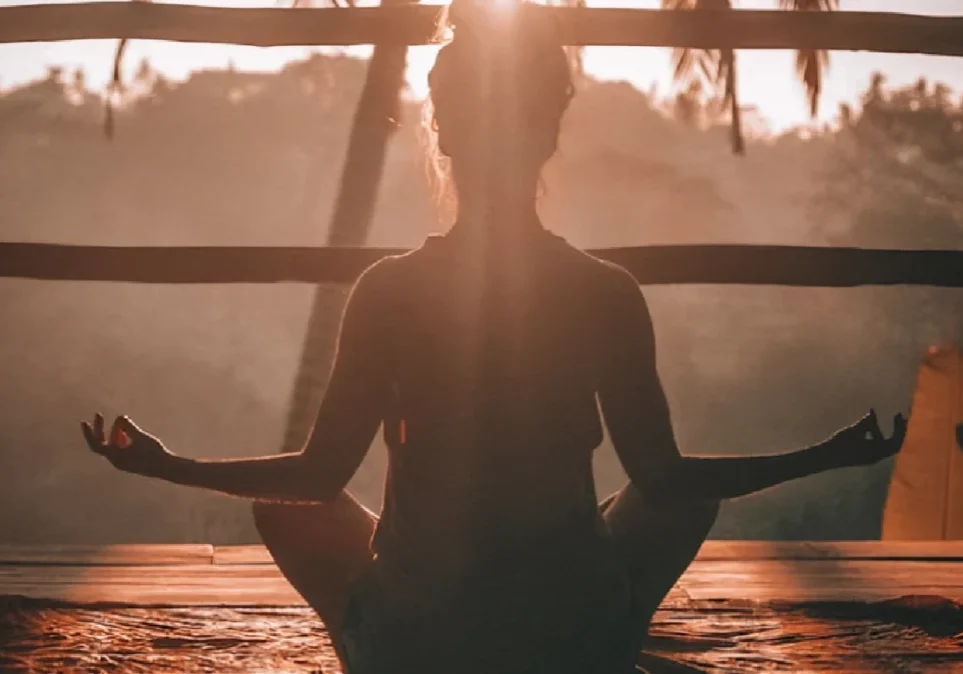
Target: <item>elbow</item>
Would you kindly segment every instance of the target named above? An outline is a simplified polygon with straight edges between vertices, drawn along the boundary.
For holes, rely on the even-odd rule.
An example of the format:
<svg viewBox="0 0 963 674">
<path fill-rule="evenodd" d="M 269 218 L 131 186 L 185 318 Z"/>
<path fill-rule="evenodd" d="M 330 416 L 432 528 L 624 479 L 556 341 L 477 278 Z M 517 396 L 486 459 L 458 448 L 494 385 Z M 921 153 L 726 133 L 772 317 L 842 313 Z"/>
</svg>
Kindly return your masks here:
<svg viewBox="0 0 963 674">
<path fill-rule="evenodd" d="M 343 487 L 335 487 L 323 484 L 317 484 L 311 492 L 311 500 L 315 502 L 327 505 L 333 504 L 344 491 Z"/>
<path fill-rule="evenodd" d="M 351 476 L 346 477 L 335 467 L 328 465 L 322 466 L 306 457 L 302 457 L 302 464 L 297 472 L 298 491 L 301 499 L 312 503 L 330 504 L 336 501 L 344 491 Z"/>
<path fill-rule="evenodd" d="M 343 491 L 343 486 L 334 484 L 329 480 L 318 476 L 310 471 L 304 471 L 297 479 L 297 500 L 309 503 L 329 504 L 334 502 Z"/>
<path fill-rule="evenodd" d="M 718 499 L 714 485 L 706 484 L 690 471 L 684 459 L 629 477 L 633 484 L 644 496 L 647 501 L 657 504 L 679 503 L 692 501 L 713 500 Z"/>
</svg>

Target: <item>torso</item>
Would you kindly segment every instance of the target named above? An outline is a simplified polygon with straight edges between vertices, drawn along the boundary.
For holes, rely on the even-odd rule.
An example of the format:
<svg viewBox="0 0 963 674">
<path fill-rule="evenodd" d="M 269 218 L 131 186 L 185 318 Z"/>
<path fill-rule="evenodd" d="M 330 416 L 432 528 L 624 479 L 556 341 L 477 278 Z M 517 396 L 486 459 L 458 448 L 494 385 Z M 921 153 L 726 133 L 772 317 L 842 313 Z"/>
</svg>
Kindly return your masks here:
<svg viewBox="0 0 963 674">
<path fill-rule="evenodd" d="M 384 308 L 393 396 L 383 424 L 390 458 L 382 513 L 372 544 L 376 559 L 369 576 L 356 587 L 355 607 L 363 617 L 355 630 L 360 652 L 396 663 L 427 651 L 442 671 L 476 672 L 464 661 L 465 653 L 484 650 L 500 660 L 477 671 L 541 671 L 547 657 L 559 659 L 555 671 L 590 671 L 606 662 L 634 663 L 629 587 L 599 515 L 590 463 L 603 434 L 595 395 L 607 324 L 605 300 L 614 275 L 612 267 L 575 249 L 560 238 L 540 230 L 516 259 L 480 270 L 469 247 L 449 237 L 433 237 L 419 250 L 389 261 Z"/>
<path fill-rule="evenodd" d="M 590 458 L 603 437 L 595 395 L 603 325 L 605 288 L 611 277 L 609 266 L 568 245 L 564 240 L 540 229 L 520 258 L 488 269 L 473 269 L 469 249 L 450 237 L 431 237 L 421 249 L 392 261 L 392 333 L 385 341 L 392 350 L 394 397 L 384 425 L 390 463 L 382 517 L 372 545 L 380 563 L 400 570 L 457 576 L 506 555 L 513 558 L 554 544 L 584 546 L 601 536 Z"/>
</svg>

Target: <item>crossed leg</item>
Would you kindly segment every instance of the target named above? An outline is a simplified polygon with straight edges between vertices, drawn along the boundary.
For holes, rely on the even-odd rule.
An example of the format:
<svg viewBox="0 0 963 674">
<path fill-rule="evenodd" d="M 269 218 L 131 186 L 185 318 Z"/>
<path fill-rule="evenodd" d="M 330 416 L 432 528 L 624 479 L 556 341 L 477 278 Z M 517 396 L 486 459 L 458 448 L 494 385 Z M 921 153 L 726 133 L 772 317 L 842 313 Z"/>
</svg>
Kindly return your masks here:
<svg viewBox="0 0 963 674">
<path fill-rule="evenodd" d="M 324 622 L 338 657 L 345 667 L 342 621 L 347 607 L 350 586 L 371 561 L 370 541 L 378 518 L 346 492 L 342 492 L 331 504 L 307 505 L 256 502 L 253 507 L 255 525 L 269 551 L 283 575 L 315 611 Z"/>
<path fill-rule="evenodd" d="M 646 501 L 638 489 L 630 483 L 601 503 L 600 510 L 628 570 L 639 612 L 641 633 L 647 634 L 652 617 L 663 600 L 695 557 L 717 517 L 720 505 L 719 500 L 700 500 L 662 505 Z"/>
<path fill-rule="evenodd" d="M 253 508 L 256 527 L 283 575 L 316 612 L 325 624 L 339 659 L 345 664 L 342 626 L 351 584 L 372 560 L 369 544 L 378 519 L 345 491 L 333 503 L 321 505 L 303 505 L 255 503 Z M 655 611 L 696 555 L 718 515 L 719 501 L 699 501 L 665 506 L 648 503 L 634 486 L 628 484 L 601 504 L 600 509 L 627 567 L 640 611 L 639 631 L 646 633 Z"/>
</svg>

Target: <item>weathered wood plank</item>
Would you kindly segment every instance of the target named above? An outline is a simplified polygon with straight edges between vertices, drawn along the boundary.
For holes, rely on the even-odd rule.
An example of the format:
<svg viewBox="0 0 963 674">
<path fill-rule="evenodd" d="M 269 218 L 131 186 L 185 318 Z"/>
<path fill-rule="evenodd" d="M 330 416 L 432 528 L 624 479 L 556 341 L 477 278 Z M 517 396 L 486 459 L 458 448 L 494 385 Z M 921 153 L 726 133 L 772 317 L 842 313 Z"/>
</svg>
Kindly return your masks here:
<svg viewBox="0 0 963 674">
<path fill-rule="evenodd" d="M 213 554 L 213 563 L 220 565 L 245 564 L 272 564 L 275 562 L 264 545 L 237 545 L 223 546 L 219 545 L 214 547 Z"/>
<path fill-rule="evenodd" d="M 910 594 L 936 594 L 963 602 L 963 562 L 951 560 L 933 561 L 874 559 L 823 559 L 696 560 L 682 578 L 678 598 L 730 600 L 735 599 L 792 602 L 819 601 L 873 601 Z M 20 594 L 32 597 L 78 602 L 103 601 L 141 604 L 234 605 L 242 604 L 289 605 L 295 596 L 273 563 L 230 562 L 219 564 L 188 564 L 159 566 L 0 566 L 0 594 Z M 244 554 L 259 554 L 256 548 L 246 548 Z M 237 559 L 253 559 L 240 555 Z"/>
<path fill-rule="evenodd" d="M 263 583 L 253 584 L 246 581 L 241 586 L 228 584 L 200 588 L 193 586 L 174 583 L 170 585 L 130 585 L 101 582 L 95 584 L 61 583 L 33 584 L 26 582 L 4 587 L 4 594 L 83 605 L 104 604 L 116 604 L 136 606 L 303 606 L 305 602 L 290 585 L 282 580 L 275 583 Z"/>
<path fill-rule="evenodd" d="M 273 560 L 263 545 L 158 544 L 72 545 L 42 545 L 0 544 L 0 565 L 79 565 L 152 566 L 174 564 L 273 564 Z M 709 540 L 704 543 L 696 559 L 701 561 L 732 560 L 803 560 L 810 559 L 887 560 L 963 560 L 963 541 L 767 541 Z"/>
<path fill-rule="evenodd" d="M 212 563 L 214 548 L 208 544 L 130 544 L 108 545 L 81 544 L 73 545 L 40 545 L 0 544 L 0 565 L 73 565 L 96 566 L 146 566 Z"/>
<path fill-rule="evenodd" d="M 956 560 L 963 561 L 963 541 L 759 541 L 709 540 L 704 543 L 697 556 L 698 560 L 825 559 L 867 559 Z M 274 562 L 264 545 L 245 545 L 241 546 L 214 546 L 214 564 L 269 564 Z"/>
<path fill-rule="evenodd" d="M 959 601 L 963 600 L 963 563 L 955 561 L 810 559 L 806 560 L 733 560 L 695 561 L 683 576 L 681 582 L 687 593 L 695 600 L 707 599 L 728 600 L 743 598 L 760 601 L 802 602 L 807 601 L 874 601 L 911 594 L 935 594 Z"/>
<path fill-rule="evenodd" d="M 86 604 L 91 603 L 114 603 L 136 605 L 190 606 L 297 606 L 305 604 L 273 564 L 239 564 L 235 565 L 191 565 L 144 567 L 86 567 L 0 566 L 0 595 L 15 595 L 38 599 Z M 678 606 L 690 601 L 683 587 L 678 587 L 667 600 L 667 604 Z"/>
<path fill-rule="evenodd" d="M 273 565 L 216 566 L 208 564 L 146 567 L 56 567 L 47 566 L 0 567 L 0 595 L 20 595 L 32 598 L 81 603 L 119 603 L 137 605 L 193 606 L 198 605 L 234 606 L 241 605 L 286 606 L 304 605 L 303 601 Z"/>
<path fill-rule="evenodd" d="M 709 540 L 704 543 L 697 556 L 699 560 L 815 559 L 859 559 L 956 560 L 963 561 L 963 541 L 765 541 Z"/>
<path fill-rule="evenodd" d="M 113 38 L 145 39 L 273 46 L 285 45 L 424 44 L 432 40 L 440 10 L 438 6 L 414 6 L 405 8 L 235 9 L 152 3 L 93 3 L 15 6 L 0 9 L 0 42 L 18 42 Z M 561 43 L 580 45 L 680 46 L 697 48 L 866 50 L 883 52 L 963 55 L 963 19 L 873 12 L 793 13 L 773 11 L 683 12 L 604 8 L 532 7 L 526 10 L 542 20 L 555 23 Z"/>
<path fill-rule="evenodd" d="M 113 281 L 147 283 L 275 283 L 280 282 L 351 283 L 370 265 L 385 256 L 406 252 L 401 249 L 371 248 L 221 247 L 131 247 L 85 246 L 31 243 L 0 243 L 0 277 L 87 281 Z M 893 250 L 765 245 L 672 245 L 595 249 L 590 253 L 623 266 L 642 284 L 751 284 L 822 287 L 906 284 L 963 287 L 963 251 L 943 250 Z"/>
<path fill-rule="evenodd" d="M 0 670 L 14 672 L 45 672 L 118 670 L 134 672 L 177 672 L 181 674 L 280 672 L 287 674 L 334 674 L 341 671 L 320 620 L 307 608 L 81 608 L 59 609 L 33 608 L 28 605 L 6 613 L 4 649 L 0 649 Z M 909 616 L 911 620 L 900 622 L 867 606 L 864 615 L 813 612 L 772 607 L 744 608 L 715 606 L 705 610 L 689 608 L 658 611 L 652 624 L 655 637 L 647 646 L 643 664 L 651 674 L 759 674 L 763 672 L 845 672 L 849 674 L 879 674 L 883 672 L 925 672 L 929 674 L 959 674 L 963 659 L 958 636 L 941 632 L 938 636 L 927 631 L 926 616 Z"/>
<path fill-rule="evenodd" d="M 780 588 L 778 592 L 770 587 L 750 585 L 735 585 L 722 586 L 722 592 L 715 585 L 701 586 L 686 586 L 685 590 L 694 602 L 711 601 L 725 602 L 742 601 L 769 604 L 797 604 L 843 602 L 869 603 L 890 600 L 903 596 L 914 595 L 928 595 L 941 597 L 955 601 L 963 601 L 963 592 L 958 588 L 935 587 L 921 584 L 892 587 L 862 587 L 856 588 L 844 585 L 794 587 L 788 590 Z"/>
</svg>

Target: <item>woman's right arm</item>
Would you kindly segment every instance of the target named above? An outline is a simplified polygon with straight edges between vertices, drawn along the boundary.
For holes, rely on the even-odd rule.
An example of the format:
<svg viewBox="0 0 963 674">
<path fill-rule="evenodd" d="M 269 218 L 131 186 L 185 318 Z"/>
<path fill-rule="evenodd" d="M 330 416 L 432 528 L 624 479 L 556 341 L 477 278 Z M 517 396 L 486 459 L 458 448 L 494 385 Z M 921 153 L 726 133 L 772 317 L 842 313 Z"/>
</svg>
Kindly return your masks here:
<svg viewBox="0 0 963 674">
<path fill-rule="evenodd" d="M 673 431 L 668 403 L 656 369 L 655 337 L 649 310 L 637 283 L 626 272 L 616 285 L 611 300 L 604 303 L 610 319 L 604 322 L 603 353 L 599 384 L 599 399 L 606 425 L 618 456 L 630 479 L 645 497 L 655 500 L 724 499 L 746 495 L 788 481 L 839 467 L 871 464 L 897 452 L 905 434 L 905 420 L 897 415 L 892 438 L 884 439 L 872 412 L 855 424 L 838 432 L 827 440 L 814 446 L 779 455 L 740 457 L 683 457 L 679 451 Z"/>
</svg>

